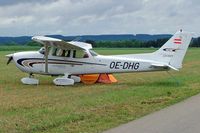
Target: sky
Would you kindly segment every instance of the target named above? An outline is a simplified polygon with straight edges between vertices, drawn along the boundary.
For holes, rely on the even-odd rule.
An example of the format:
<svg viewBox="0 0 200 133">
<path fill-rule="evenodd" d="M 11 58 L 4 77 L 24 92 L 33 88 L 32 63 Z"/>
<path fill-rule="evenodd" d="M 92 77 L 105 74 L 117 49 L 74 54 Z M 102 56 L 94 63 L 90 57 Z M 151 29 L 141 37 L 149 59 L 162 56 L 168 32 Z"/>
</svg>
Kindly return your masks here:
<svg viewBox="0 0 200 133">
<path fill-rule="evenodd" d="M 116 34 L 172 34 L 181 29 L 194 32 L 200 36 L 200 30 L 199 26 L 200 22 L 200 0 L 0 0 L 0 36 L 9 36 L 42 35 L 58 34 L 65 35 L 83 35 Z"/>
</svg>

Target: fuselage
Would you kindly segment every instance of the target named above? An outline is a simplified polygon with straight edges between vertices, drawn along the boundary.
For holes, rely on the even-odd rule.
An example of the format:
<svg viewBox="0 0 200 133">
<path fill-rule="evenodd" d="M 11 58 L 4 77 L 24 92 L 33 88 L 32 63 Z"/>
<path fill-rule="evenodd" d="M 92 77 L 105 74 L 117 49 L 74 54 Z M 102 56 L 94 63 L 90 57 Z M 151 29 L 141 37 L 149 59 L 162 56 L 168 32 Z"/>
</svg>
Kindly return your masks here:
<svg viewBox="0 0 200 133">
<path fill-rule="evenodd" d="M 146 60 L 138 58 L 138 56 L 133 57 L 135 56 L 134 55 L 127 57 L 123 55 L 123 56 L 116 55 L 111 56 L 95 55 L 95 56 L 90 53 L 90 51 L 86 51 L 87 55 L 87 57 L 79 58 L 75 58 L 72 53 L 69 57 L 63 56 L 48 55 L 48 73 L 45 72 L 45 58 L 44 54 L 38 51 L 31 51 L 29 52 L 22 52 L 14 53 L 13 56 L 14 61 L 17 67 L 22 71 L 27 73 L 36 74 L 58 75 L 62 75 L 66 74 L 71 75 L 86 74 L 107 73 L 115 73 L 136 72 L 141 72 L 156 71 L 160 71 L 167 70 L 164 68 L 158 68 L 152 67 L 151 63 L 156 63 L 155 61 L 151 60 Z"/>
</svg>

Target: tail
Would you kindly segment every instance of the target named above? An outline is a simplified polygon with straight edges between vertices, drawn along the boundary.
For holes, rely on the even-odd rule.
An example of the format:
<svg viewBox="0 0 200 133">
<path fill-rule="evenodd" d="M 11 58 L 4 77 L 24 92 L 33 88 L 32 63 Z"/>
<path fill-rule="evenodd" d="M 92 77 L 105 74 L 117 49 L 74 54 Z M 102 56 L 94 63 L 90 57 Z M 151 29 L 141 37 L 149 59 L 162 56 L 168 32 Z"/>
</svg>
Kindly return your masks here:
<svg viewBox="0 0 200 133">
<path fill-rule="evenodd" d="M 181 68 L 182 68 L 182 63 L 187 50 L 192 38 L 193 34 L 194 33 L 186 32 L 185 32 L 181 30 L 177 32 L 160 48 L 160 49 L 153 53 L 154 57 L 154 61 L 155 60 L 161 63 L 166 64 L 167 64 L 167 66 L 173 69 L 177 70 Z"/>
</svg>

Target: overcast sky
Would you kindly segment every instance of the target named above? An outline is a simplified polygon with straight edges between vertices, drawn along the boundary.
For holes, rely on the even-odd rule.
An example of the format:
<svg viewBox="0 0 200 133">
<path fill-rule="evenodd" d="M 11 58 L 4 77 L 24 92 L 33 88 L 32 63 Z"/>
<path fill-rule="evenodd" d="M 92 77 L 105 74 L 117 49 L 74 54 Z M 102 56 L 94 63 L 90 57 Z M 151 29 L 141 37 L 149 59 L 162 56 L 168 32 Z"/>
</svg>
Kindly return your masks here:
<svg viewBox="0 0 200 133">
<path fill-rule="evenodd" d="M 167 33 L 172 34 L 181 29 L 194 32 L 200 35 L 200 30 L 199 26 L 200 22 L 200 0 L 37 0 L 0 0 L 0 36 L 11 36 L 34 35 L 56 34 L 69 35 L 77 35 L 100 34 L 132 34 L 145 33 L 152 34 Z"/>
</svg>

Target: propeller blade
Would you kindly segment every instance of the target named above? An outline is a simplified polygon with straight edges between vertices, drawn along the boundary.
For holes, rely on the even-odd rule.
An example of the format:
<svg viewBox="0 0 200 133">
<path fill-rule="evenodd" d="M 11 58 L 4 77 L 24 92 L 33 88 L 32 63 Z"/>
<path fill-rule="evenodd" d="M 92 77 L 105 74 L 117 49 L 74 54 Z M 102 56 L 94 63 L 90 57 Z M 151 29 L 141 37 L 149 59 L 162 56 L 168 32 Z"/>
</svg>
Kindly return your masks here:
<svg viewBox="0 0 200 133">
<path fill-rule="evenodd" d="M 13 55 L 15 54 L 9 54 L 5 56 L 8 58 L 7 65 L 13 60 Z"/>
<path fill-rule="evenodd" d="M 10 56 L 7 62 L 7 66 L 13 59 L 13 56 Z"/>
</svg>

